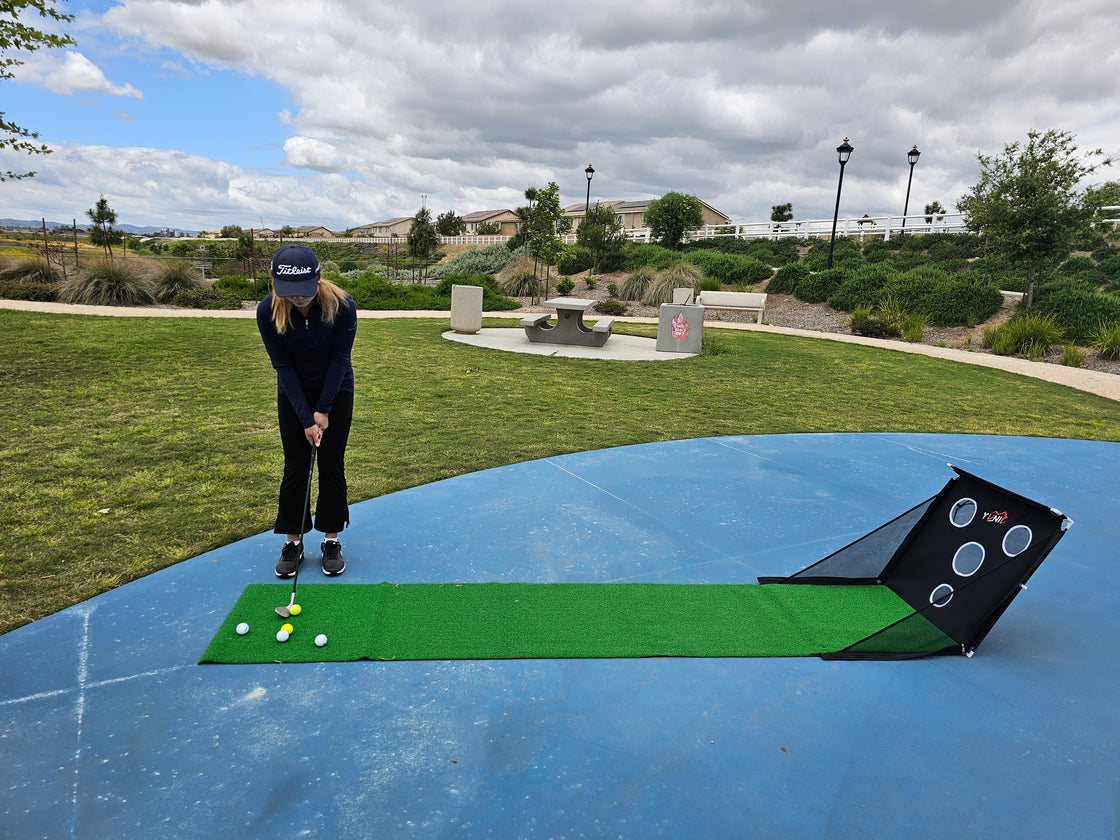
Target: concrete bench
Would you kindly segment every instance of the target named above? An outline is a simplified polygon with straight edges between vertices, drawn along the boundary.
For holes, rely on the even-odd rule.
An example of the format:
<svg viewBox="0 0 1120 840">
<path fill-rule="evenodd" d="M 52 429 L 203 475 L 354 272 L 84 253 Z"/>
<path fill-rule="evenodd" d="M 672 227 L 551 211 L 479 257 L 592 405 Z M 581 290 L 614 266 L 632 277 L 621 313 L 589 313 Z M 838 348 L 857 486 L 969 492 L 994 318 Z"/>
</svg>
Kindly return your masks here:
<svg viewBox="0 0 1120 840">
<path fill-rule="evenodd" d="M 549 313 L 541 313 L 522 318 L 519 323 L 523 327 L 538 327 L 548 321 L 550 316 Z"/>
<path fill-rule="evenodd" d="M 609 317 L 605 318 L 601 318 L 593 325 L 592 330 L 595 333 L 602 333 L 604 332 L 610 334 L 612 331 L 614 318 Z"/>
<path fill-rule="evenodd" d="M 696 297 L 696 303 L 708 309 L 720 309 L 751 312 L 755 314 L 757 323 L 761 324 L 764 317 L 766 293 L 711 291 L 701 291 Z"/>
</svg>

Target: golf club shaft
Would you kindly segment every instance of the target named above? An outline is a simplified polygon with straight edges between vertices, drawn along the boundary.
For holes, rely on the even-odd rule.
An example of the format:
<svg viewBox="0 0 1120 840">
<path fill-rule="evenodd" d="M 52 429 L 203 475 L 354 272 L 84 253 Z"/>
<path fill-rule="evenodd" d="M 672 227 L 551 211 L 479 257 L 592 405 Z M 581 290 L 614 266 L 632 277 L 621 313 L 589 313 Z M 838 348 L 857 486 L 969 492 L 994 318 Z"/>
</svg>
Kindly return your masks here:
<svg viewBox="0 0 1120 840">
<path fill-rule="evenodd" d="M 310 502 L 313 477 L 317 451 L 317 446 L 313 445 L 312 450 L 303 511 L 301 511 L 301 526 L 300 545 L 301 551 L 305 552 L 304 539 L 306 532 L 304 529 L 306 524 L 306 518 L 310 509 Z M 296 567 L 292 588 L 291 597 L 289 608 L 295 603 L 296 587 L 298 582 L 299 568 L 302 563 L 298 563 Z"/>
</svg>

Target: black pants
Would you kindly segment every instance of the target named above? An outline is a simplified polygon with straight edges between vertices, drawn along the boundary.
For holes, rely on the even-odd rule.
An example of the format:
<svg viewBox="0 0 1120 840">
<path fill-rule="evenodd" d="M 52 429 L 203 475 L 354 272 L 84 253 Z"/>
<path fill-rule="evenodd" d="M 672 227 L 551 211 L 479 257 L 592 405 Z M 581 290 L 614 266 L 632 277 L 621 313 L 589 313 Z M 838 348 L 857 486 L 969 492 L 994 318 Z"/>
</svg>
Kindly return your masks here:
<svg viewBox="0 0 1120 840">
<path fill-rule="evenodd" d="M 353 412 L 353 392 L 340 392 L 335 399 L 329 417 L 329 424 L 324 434 L 316 457 L 319 480 L 313 527 L 310 508 L 305 502 L 312 449 L 304 434 L 304 428 L 286 396 L 278 395 L 278 420 L 284 455 L 284 472 L 280 487 L 278 510 L 274 532 L 280 534 L 309 533 L 313 528 L 324 533 L 341 532 L 349 522 L 344 458 Z"/>
</svg>

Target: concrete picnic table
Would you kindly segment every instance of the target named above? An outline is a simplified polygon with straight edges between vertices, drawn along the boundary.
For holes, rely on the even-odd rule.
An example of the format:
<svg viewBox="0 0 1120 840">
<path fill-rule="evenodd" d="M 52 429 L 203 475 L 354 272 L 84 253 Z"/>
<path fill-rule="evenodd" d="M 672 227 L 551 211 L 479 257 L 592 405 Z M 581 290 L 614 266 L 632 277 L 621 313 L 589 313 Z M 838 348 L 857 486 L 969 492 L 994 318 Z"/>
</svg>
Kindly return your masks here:
<svg viewBox="0 0 1120 840">
<path fill-rule="evenodd" d="M 556 310 L 557 315 L 556 324 L 548 323 L 550 317 L 549 313 L 541 313 L 521 319 L 520 323 L 530 341 L 541 343 L 575 345 L 598 347 L 603 346 L 611 335 L 614 318 L 601 318 L 590 328 L 583 323 L 583 315 L 597 301 L 588 299 L 562 297 L 544 301 L 542 305 Z"/>
</svg>

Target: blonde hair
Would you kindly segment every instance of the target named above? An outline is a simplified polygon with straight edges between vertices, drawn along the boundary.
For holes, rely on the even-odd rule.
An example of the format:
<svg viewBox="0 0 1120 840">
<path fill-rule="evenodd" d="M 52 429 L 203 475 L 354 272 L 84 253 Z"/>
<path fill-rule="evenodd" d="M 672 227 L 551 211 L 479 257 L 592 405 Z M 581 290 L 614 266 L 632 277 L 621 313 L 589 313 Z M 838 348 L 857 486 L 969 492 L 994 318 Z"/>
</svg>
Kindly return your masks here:
<svg viewBox="0 0 1120 840">
<path fill-rule="evenodd" d="M 346 292 L 329 280 L 321 277 L 316 297 L 323 314 L 322 321 L 328 324 L 333 323 L 338 312 L 340 305 L 346 300 Z M 274 294 L 272 302 L 272 318 L 278 334 L 283 335 L 291 324 L 291 312 L 294 306 L 289 299 L 278 296 Z"/>
</svg>

